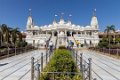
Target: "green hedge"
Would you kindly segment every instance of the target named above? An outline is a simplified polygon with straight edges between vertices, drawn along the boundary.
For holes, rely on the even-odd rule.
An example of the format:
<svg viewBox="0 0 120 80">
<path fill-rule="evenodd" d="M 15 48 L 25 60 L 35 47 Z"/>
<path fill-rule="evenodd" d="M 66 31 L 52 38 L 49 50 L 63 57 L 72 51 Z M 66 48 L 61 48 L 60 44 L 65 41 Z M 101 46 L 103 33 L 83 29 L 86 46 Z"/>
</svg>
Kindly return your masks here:
<svg viewBox="0 0 120 80">
<path fill-rule="evenodd" d="M 65 49 L 57 49 L 54 53 L 54 55 L 48 64 L 43 71 L 44 72 L 77 72 L 80 70 L 78 70 L 76 65 L 69 51 Z M 54 75 L 53 77 L 53 74 L 49 74 L 45 73 L 43 74 L 41 74 L 41 79 L 39 80 L 52 80 L 53 78 L 54 77 L 56 78 L 54 79 L 61 80 L 80 80 L 81 78 L 80 73 L 79 75 L 71 74 L 68 76 L 65 74 L 54 74 Z"/>
</svg>

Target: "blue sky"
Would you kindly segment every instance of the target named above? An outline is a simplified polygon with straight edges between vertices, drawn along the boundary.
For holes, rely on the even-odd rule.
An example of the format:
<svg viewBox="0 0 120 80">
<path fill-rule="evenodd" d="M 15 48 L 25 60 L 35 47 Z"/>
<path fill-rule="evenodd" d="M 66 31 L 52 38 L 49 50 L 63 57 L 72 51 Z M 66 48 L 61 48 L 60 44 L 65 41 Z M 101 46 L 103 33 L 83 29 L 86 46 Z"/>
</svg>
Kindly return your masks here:
<svg viewBox="0 0 120 80">
<path fill-rule="evenodd" d="M 120 0 L 0 0 L 0 24 L 2 24 L 4 23 L 11 27 L 19 27 L 20 29 L 25 31 L 26 27 L 26 24 L 29 13 L 28 9 L 31 8 L 32 10 L 32 14 L 34 21 L 35 24 L 39 26 L 42 25 L 44 25 L 52 23 L 54 15 L 55 14 L 60 15 L 61 11 L 62 13 L 63 11 L 65 20 L 67 20 L 69 14 L 72 14 L 72 23 L 79 25 L 85 26 L 90 24 L 91 18 L 93 13 L 93 9 L 96 8 L 97 10 L 97 19 L 98 17 L 100 31 L 103 31 L 107 25 L 112 25 L 112 24 L 116 26 L 116 29 L 120 29 Z M 60 17 L 60 16 L 58 16 L 57 19 L 58 22 Z"/>
</svg>

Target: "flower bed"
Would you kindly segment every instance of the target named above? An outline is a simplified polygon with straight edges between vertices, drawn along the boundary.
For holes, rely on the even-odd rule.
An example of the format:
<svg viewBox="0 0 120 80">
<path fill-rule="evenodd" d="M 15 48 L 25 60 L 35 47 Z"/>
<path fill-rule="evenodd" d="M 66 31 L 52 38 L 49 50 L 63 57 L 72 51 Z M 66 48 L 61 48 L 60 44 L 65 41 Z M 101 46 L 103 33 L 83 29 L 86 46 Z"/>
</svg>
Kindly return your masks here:
<svg viewBox="0 0 120 80">
<path fill-rule="evenodd" d="M 77 65 L 75 64 L 74 60 L 71 55 L 69 51 L 65 49 L 59 49 L 55 51 L 54 54 L 54 55 L 48 64 L 43 71 L 43 73 L 41 73 L 41 79 L 39 80 L 55 80 L 53 79 L 58 80 L 80 80 L 81 78 L 80 74 L 75 74 L 78 73 Z"/>
</svg>

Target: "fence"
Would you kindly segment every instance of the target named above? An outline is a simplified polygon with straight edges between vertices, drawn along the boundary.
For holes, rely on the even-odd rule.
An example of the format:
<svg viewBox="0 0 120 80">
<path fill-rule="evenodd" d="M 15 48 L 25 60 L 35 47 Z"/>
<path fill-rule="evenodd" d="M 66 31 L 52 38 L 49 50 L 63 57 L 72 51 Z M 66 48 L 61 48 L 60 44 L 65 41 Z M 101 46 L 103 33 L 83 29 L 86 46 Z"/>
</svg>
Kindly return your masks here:
<svg viewBox="0 0 120 80">
<path fill-rule="evenodd" d="M 81 75 L 82 73 L 82 79 L 85 80 L 98 80 L 96 78 L 92 78 L 92 59 L 90 58 L 88 58 L 88 61 L 87 61 L 83 59 L 83 54 L 81 52 L 79 55 L 77 50 L 74 50 L 70 53 L 72 53 L 72 55 L 76 62 L 76 65 L 77 63 L 79 68 L 80 68 Z"/>
<path fill-rule="evenodd" d="M 52 52 L 50 52 L 50 51 L 46 49 L 46 53 L 45 54 L 41 53 L 41 56 L 39 60 L 35 61 L 34 57 L 31 58 L 31 80 L 40 80 L 40 75 L 43 70 L 44 67 L 48 62 L 51 58 L 52 56 Z"/>
<path fill-rule="evenodd" d="M 0 59 L 6 58 L 12 56 L 16 55 L 30 51 L 34 50 L 35 48 L 31 46 L 32 47 L 26 47 L 14 48 L 8 48 L 4 50 L 0 50 Z"/>
<path fill-rule="evenodd" d="M 111 49 L 99 48 L 89 48 L 96 51 L 103 52 L 105 54 L 114 55 L 118 57 L 119 59 L 120 55 L 120 49 Z"/>
</svg>

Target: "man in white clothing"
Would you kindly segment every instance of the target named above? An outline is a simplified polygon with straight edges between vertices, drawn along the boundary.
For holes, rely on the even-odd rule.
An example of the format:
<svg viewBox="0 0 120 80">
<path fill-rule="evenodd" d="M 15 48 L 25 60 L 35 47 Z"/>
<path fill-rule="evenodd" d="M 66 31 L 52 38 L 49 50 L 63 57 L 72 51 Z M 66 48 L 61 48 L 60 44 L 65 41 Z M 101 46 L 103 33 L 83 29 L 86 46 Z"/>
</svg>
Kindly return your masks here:
<svg viewBox="0 0 120 80">
<path fill-rule="evenodd" d="M 53 42 L 51 40 L 49 43 L 50 52 L 54 51 L 53 50 Z"/>
</svg>

